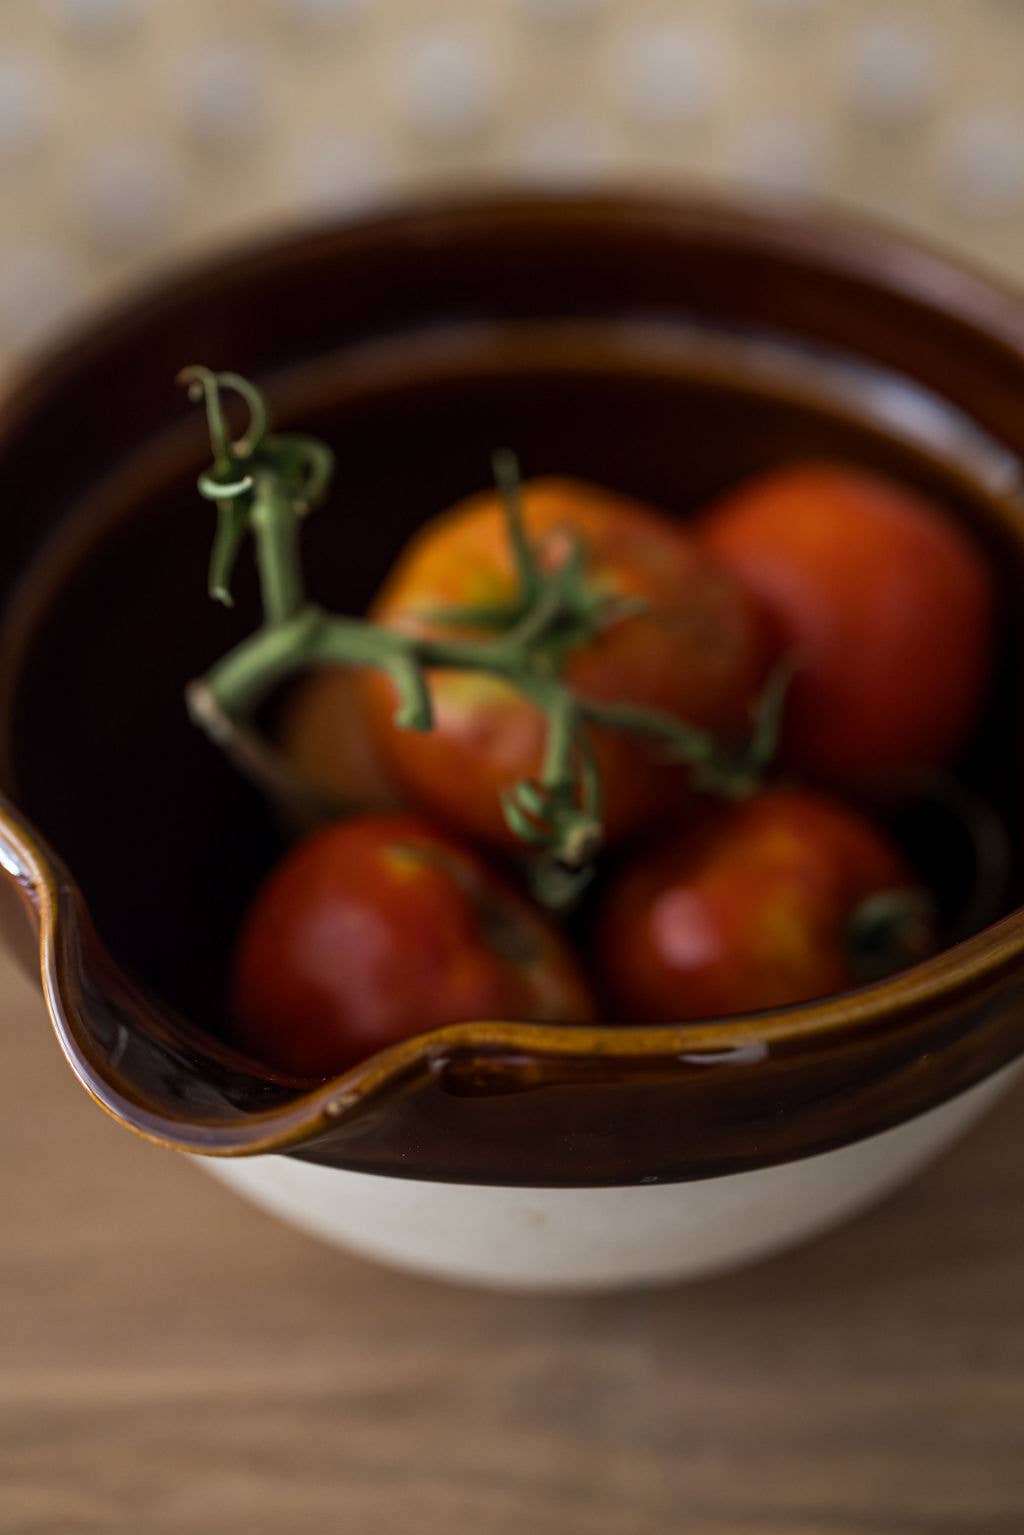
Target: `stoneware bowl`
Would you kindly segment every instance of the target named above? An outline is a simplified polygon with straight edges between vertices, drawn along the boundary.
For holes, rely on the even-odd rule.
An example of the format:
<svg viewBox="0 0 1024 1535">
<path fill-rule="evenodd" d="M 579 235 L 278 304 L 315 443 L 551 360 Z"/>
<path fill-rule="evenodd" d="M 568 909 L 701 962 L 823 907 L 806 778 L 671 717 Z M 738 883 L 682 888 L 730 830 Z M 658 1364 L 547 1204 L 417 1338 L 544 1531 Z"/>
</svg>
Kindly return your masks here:
<svg viewBox="0 0 1024 1535">
<path fill-rule="evenodd" d="M 123 1125 L 183 1153 L 272 1211 L 334 1242 L 433 1274 L 510 1286 L 601 1287 L 698 1275 L 767 1253 L 852 1213 L 908 1177 L 982 1112 L 1009 1083 L 1024 1044 L 1024 913 L 1011 910 L 984 930 L 886 983 L 783 1011 L 676 1027 L 551 1027 L 485 1019 L 417 1037 L 333 1081 L 312 1084 L 276 1077 L 222 1043 L 225 961 L 242 905 L 280 848 L 272 815 L 186 720 L 181 689 L 255 622 L 252 585 L 229 616 L 203 596 L 211 516 L 193 490 L 207 453 L 202 424 L 172 383 L 185 362 L 246 371 L 267 388 L 278 421 L 330 439 L 340 462 L 334 502 L 307 526 L 316 597 L 354 611 L 363 605 L 405 538 L 426 517 L 487 480 L 491 448 L 512 443 L 530 473 L 568 471 L 635 493 L 681 514 L 745 474 L 800 454 L 836 454 L 881 467 L 941 497 L 987 547 L 1003 588 L 1002 664 L 987 719 L 961 775 L 999 808 L 1016 838 L 1020 804 L 1024 587 L 1024 306 L 986 281 L 909 244 L 852 223 L 696 202 L 611 196 L 502 198 L 427 205 L 241 250 L 150 289 L 81 332 L 10 388 L 0 419 L 0 762 L 3 934 L 40 976 L 60 1046 L 83 1087 Z M 954 904 L 967 877 L 954 858 L 938 875 Z"/>
</svg>

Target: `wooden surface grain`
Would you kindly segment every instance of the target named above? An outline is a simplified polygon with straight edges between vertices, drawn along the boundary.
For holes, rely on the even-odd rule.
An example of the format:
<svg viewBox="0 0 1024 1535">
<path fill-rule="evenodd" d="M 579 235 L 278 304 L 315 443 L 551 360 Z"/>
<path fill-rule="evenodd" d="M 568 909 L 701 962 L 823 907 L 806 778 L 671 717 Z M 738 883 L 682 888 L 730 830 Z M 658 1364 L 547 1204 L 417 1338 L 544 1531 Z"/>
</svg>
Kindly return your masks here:
<svg viewBox="0 0 1024 1535">
<path fill-rule="evenodd" d="M 310 1528 L 375 1535 L 904 1535 L 1020 1535 L 1024 1528 L 1024 1094 L 1020 1089 L 943 1162 L 877 1212 L 806 1248 L 738 1275 L 683 1288 L 589 1300 L 502 1297 L 415 1280 L 327 1250 L 251 1209 L 192 1165 L 129 1136 L 91 1105 L 61 1063 L 36 995 L 19 979 L 0 971 L 3 1067 L 0 1114 L 0 1533 L 71 1535 L 268 1535 Z"/>
</svg>

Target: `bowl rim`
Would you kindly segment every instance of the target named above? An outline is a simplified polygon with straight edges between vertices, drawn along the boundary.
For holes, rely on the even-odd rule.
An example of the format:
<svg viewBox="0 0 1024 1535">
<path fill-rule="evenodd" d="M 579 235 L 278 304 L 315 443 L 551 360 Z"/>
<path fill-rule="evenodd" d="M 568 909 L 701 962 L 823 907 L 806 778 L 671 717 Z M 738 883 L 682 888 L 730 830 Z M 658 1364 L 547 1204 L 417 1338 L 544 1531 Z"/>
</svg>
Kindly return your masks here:
<svg viewBox="0 0 1024 1535">
<path fill-rule="evenodd" d="M 344 1114 L 415 1070 L 468 1051 L 645 1061 L 683 1058 L 722 1069 L 753 1051 L 800 1053 L 841 1037 L 878 1037 L 961 995 L 986 992 L 1024 959 L 1024 905 L 970 937 L 883 981 L 796 1006 L 693 1023 L 568 1025 L 478 1020 L 421 1033 L 322 1083 L 293 1083 L 296 1095 L 287 1105 L 247 1116 L 245 1124 L 184 1125 L 141 1106 L 108 1078 L 84 1027 L 84 990 L 67 957 L 74 952 L 118 970 L 91 929 L 85 900 L 68 868 L 6 796 L 0 793 L 0 876 L 13 881 L 37 926 L 43 991 L 58 1041 L 77 1077 L 105 1111 L 149 1139 L 180 1150 L 225 1156 L 281 1151 L 333 1129 Z M 839 276 L 867 278 L 899 299 L 949 306 L 1024 372 L 1024 296 L 969 263 L 874 220 L 826 209 L 788 208 L 755 199 L 646 192 L 634 188 L 593 193 L 508 191 L 416 196 L 383 209 L 228 242 L 156 275 L 98 310 L 14 370 L 0 397 L 0 458 L 11 436 L 67 378 L 89 367 L 116 332 L 127 332 L 146 315 L 245 269 L 256 274 L 341 241 L 357 241 L 393 230 L 429 240 L 431 223 L 535 217 L 606 220 L 614 216 L 714 234 L 754 235 L 767 248 L 826 267 Z"/>
</svg>

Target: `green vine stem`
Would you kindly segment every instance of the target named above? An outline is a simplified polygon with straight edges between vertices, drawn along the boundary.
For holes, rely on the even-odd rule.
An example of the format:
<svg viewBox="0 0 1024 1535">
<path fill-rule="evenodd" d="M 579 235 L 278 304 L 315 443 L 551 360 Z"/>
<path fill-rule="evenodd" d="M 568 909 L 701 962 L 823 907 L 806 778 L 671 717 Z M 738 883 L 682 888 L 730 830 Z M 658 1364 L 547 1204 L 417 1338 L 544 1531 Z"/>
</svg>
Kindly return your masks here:
<svg viewBox="0 0 1024 1535">
<path fill-rule="evenodd" d="M 580 698 L 564 682 L 566 656 L 572 649 L 639 609 L 637 603 L 597 594 L 585 578 L 585 551 L 579 542 L 556 571 L 542 571 L 525 532 L 517 461 L 508 451 L 494 455 L 494 472 L 506 515 L 519 586 L 516 602 L 501 610 L 451 609 L 443 614 L 447 626 L 488 627 L 487 638 L 414 638 L 362 619 L 337 616 L 310 602 L 305 595 L 299 550 L 299 523 L 327 494 L 334 462 L 327 446 L 307 436 L 273 434 L 261 392 L 241 376 L 194 366 L 179 375 L 194 401 L 204 403 L 214 462 L 197 481 L 200 494 L 216 504 L 218 516 L 209 572 L 210 595 L 230 606 L 232 573 L 247 536 L 254 540 L 264 623 L 187 689 L 191 716 L 247 773 L 280 799 L 289 771 L 264 749 L 247 721 L 276 684 L 314 665 L 373 667 L 390 675 L 397 693 L 396 725 L 421 732 L 433 728 L 433 711 L 427 673 L 434 670 L 480 671 L 501 678 L 544 712 L 548 736 L 540 778 L 511 784 L 503 797 L 504 815 L 516 838 L 540 852 L 533 879 L 538 895 L 550 905 L 566 905 L 585 881 L 601 841 L 602 806 L 591 733 L 595 725 L 647 736 L 670 758 L 688 763 L 699 788 L 734 798 L 754 791 L 774 752 L 790 668 L 779 668 L 770 678 L 756 709 L 750 738 L 740 751 L 728 750 L 716 736 L 668 713 Z M 225 390 L 238 394 L 250 412 L 246 430 L 237 440 L 228 435 L 222 397 Z"/>
</svg>

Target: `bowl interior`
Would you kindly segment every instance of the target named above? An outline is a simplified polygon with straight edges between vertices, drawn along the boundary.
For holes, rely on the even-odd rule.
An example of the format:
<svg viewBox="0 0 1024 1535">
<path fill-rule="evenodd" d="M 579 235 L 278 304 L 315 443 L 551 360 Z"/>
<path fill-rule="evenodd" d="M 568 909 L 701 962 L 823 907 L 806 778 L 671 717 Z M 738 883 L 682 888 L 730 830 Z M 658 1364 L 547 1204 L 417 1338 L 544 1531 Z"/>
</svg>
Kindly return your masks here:
<svg viewBox="0 0 1024 1535">
<path fill-rule="evenodd" d="M 246 572 L 230 615 L 204 596 L 213 515 L 193 487 L 209 456 L 202 423 L 172 382 L 188 361 L 246 372 L 267 389 L 278 424 L 325 436 L 339 457 L 335 495 L 306 525 L 309 585 L 321 602 L 359 612 L 411 530 L 454 499 L 487 483 L 492 449 L 515 447 L 528 474 L 580 474 L 647 499 L 681 518 L 745 475 L 800 455 L 835 455 L 882 468 L 940 498 L 987 548 L 1003 594 L 1000 661 L 986 718 L 960 771 L 1002 814 L 1019 846 L 1024 585 L 1024 316 L 1018 302 L 930 254 L 849 223 L 617 194 L 599 198 L 505 197 L 415 208 L 238 252 L 160 285 L 93 325 L 10 393 L 0 417 L 0 529 L 0 895 L 34 899 L 50 1008 L 68 1061 L 85 1086 L 122 1122 L 176 1148 L 226 1154 L 275 1149 L 338 1167 L 474 1183 L 634 1183 L 707 1176 L 810 1154 L 886 1128 L 954 1096 L 1024 1051 L 1024 931 L 1019 914 L 894 981 L 807 1007 L 683 1028 L 574 1030 L 484 1020 L 415 1038 L 321 1087 L 276 1079 L 223 1047 L 225 973 L 240 912 L 281 845 L 268 809 L 186 720 L 181 690 L 257 621 L 253 576 Z M 926 850 L 951 911 L 962 898 L 964 859 L 943 847 Z M 1021 899 L 1017 869 L 1006 905 Z"/>
<path fill-rule="evenodd" d="M 935 495 L 987 545 L 1004 591 L 1001 672 L 987 717 L 961 773 L 1003 812 L 1018 838 L 1020 612 L 1024 565 L 1000 495 L 1007 454 L 963 415 L 906 378 L 804 340 L 678 318 L 636 320 L 518 320 L 486 325 L 460 321 L 338 349 L 266 378 L 279 425 L 313 431 L 332 443 L 339 463 L 333 496 L 305 527 L 306 568 L 314 597 L 344 611 L 361 612 L 406 537 L 428 517 L 489 480 L 489 455 L 499 444 L 515 447 L 528 474 L 569 472 L 632 493 L 684 518 L 715 494 L 754 472 L 797 456 L 837 456 L 881 468 Z M 168 392 L 167 428 L 145 438 L 68 512 L 58 534 L 24 569 L 14 597 L 16 653 L 8 659 L 16 679 L 7 749 L 18 803 L 68 863 L 113 958 L 181 1014 L 215 1032 L 223 1028 L 225 968 L 241 910 L 282 845 L 271 814 L 184 717 L 182 687 L 251 627 L 257 615 L 252 571 L 243 572 L 234 614 L 213 607 L 203 591 L 212 515 L 192 487 L 206 456 L 200 423 Z"/>
</svg>

